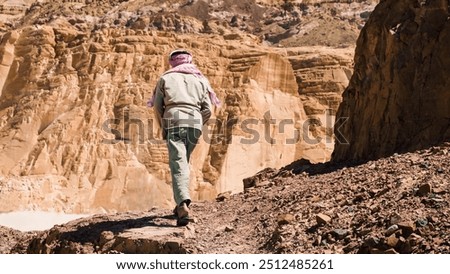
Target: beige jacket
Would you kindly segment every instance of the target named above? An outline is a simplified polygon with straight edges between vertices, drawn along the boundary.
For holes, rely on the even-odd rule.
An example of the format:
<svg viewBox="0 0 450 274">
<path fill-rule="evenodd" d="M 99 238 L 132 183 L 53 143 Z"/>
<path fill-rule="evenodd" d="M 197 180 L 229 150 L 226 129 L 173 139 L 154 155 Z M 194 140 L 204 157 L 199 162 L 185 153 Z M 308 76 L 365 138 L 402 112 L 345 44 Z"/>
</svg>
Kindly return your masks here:
<svg viewBox="0 0 450 274">
<path fill-rule="evenodd" d="M 156 114 L 161 126 L 165 130 L 176 127 L 192 127 L 201 130 L 203 125 L 208 121 L 211 115 L 211 111 L 212 107 L 208 89 L 209 84 L 207 80 L 199 78 L 191 74 L 179 73 L 174 72 L 163 75 L 158 82 L 156 88 L 155 105 Z"/>
</svg>

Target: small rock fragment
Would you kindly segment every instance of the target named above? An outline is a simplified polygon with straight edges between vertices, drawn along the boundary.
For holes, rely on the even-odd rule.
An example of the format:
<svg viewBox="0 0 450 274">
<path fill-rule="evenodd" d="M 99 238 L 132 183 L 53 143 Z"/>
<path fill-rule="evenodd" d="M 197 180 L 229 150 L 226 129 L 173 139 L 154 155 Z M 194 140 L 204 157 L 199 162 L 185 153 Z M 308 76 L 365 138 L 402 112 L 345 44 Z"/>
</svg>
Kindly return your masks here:
<svg viewBox="0 0 450 274">
<path fill-rule="evenodd" d="M 402 216 L 397 213 L 395 213 L 391 216 L 390 220 L 390 224 L 393 225 L 400 223 L 402 220 Z"/>
<path fill-rule="evenodd" d="M 420 160 L 420 159 L 421 158 L 416 155 L 412 155 L 411 157 L 410 155 L 410 159 L 411 163 L 415 164 L 416 163 Z"/>
<path fill-rule="evenodd" d="M 235 230 L 234 227 L 230 226 L 225 226 L 225 232 L 230 232 Z"/>
<path fill-rule="evenodd" d="M 416 226 L 414 222 L 413 222 L 407 221 L 409 222 L 402 222 L 398 223 L 398 227 L 402 230 L 402 234 L 407 237 L 413 233 L 416 229 Z"/>
<path fill-rule="evenodd" d="M 439 246 L 440 245 L 444 243 L 445 241 L 441 238 L 436 238 L 432 240 L 434 241 L 433 242 L 434 244 Z"/>
<path fill-rule="evenodd" d="M 376 237 L 371 237 L 367 238 L 364 242 L 364 245 L 370 247 L 372 247 L 378 245 L 380 243 L 380 239 Z"/>
<path fill-rule="evenodd" d="M 333 236 L 337 239 L 339 240 L 343 239 L 348 235 L 348 231 L 344 229 L 336 229 L 332 231 Z"/>
<path fill-rule="evenodd" d="M 421 218 L 420 220 L 419 218 L 416 222 L 416 225 L 420 227 L 424 227 L 428 225 L 428 220 L 425 218 Z"/>
<path fill-rule="evenodd" d="M 267 180 L 263 180 L 265 181 L 260 181 L 256 182 L 255 186 L 258 187 L 260 187 L 269 186 L 269 187 L 273 185 L 273 183 Z"/>
<path fill-rule="evenodd" d="M 439 218 L 435 216 L 431 216 L 427 218 L 428 221 L 432 223 L 438 223 L 439 222 Z"/>
<path fill-rule="evenodd" d="M 356 242 L 352 242 L 350 243 L 343 248 L 343 250 L 345 253 L 349 253 L 353 251 L 357 248 L 358 248 L 359 244 Z"/>
<path fill-rule="evenodd" d="M 277 221 L 277 222 L 279 226 L 285 225 L 291 223 L 295 220 L 295 216 L 294 216 L 291 214 L 282 214 L 278 216 Z"/>
<path fill-rule="evenodd" d="M 386 239 L 386 244 L 391 247 L 396 247 L 399 241 L 399 239 L 394 235 L 396 234 L 393 234 Z"/>
<path fill-rule="evenodd" d="M 318 246 L 321 245 L 322 241 L 322 237 L 320 234 L 315 240 L 313 244 L 314 246 Z"/>
<path fill-rule="evenodd" d="M 394 233 L 399 229 L 398 225 L 394 225 L 390 226 L 385 232 L 385 235 L 388 236 L 392 235 Z"/>
<path fill-rule="evenodd" d="M 316 221 L 318 225 L 324 225 L 329 223 L 330 221 L 331 223 L 331 217 L 325 214 L 321 213 L 316 215 Z"/>
<path fill-rule="evenodd" d="M 419 245 L 423 240 L 424 239 L 420 236 L 414 233 L 410 235 L 407 240 L 408 240 L 409 243 L 411 247 Z"/>
<path fill-rule="evenodd" d="M 219 194 L 218 195 L 216 199 L 216 201 L 221 202 L 219 201 L 223 201 L 229 199 L 230 199 L 231 195 L 231 191 L 226 191 L 228 192 L 224 192 Z"/>
<path fill-rule="evenodd" d="M 417 195 L 420 196 L 425 196 L 432 192 L 431 191 L 432 189 L 430 184 L 428 183 L 421 185 L 417 191 Z"/>
</svg>

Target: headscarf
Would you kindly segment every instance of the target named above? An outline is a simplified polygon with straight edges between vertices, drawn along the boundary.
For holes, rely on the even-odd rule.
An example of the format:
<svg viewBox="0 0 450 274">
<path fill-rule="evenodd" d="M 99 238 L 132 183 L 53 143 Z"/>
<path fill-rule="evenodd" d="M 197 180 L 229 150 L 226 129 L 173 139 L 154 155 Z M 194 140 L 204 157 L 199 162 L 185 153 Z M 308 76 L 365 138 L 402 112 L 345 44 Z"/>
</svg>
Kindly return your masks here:
<svg viewBox="0 0 450 274">
<path fill-rule="evenodd" d="M 221 103 L 211 86 L 206 78 L 197 67 L 197 66 L 192 63 L 193 58 L 191 54 L 184 50 L 176 50 L 171 52 L 169 56 L 169 63 L 172 69 L 167 70 L 163 75 L 171 73 L 178 73 L 191 74 L 207 82 L 207 88 L 212 104 L 220 107 Z M 156 89 L 153 93 L 152 97 L 147 103 L 147 107 L 153 107 L 156 95 Z"/>
</svg>

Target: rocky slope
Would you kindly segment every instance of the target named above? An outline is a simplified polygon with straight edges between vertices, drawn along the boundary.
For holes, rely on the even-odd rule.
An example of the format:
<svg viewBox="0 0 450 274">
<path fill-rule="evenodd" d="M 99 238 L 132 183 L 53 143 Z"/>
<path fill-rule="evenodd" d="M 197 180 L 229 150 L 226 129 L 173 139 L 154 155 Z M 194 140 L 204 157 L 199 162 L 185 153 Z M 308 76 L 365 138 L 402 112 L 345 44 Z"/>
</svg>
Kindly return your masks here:
<svg viewBox="0 0 450 274">
<path fill-rule="evenodd" d="M 152 122 L 153 112 L 144 106 L 158 77 L 168 66 L 166 56 L 175 47 L 189 48 L 195 55 L 196 63 L 209 78 L 225 105 L 218 109 L 194 156 L 192 190 L 194 200 L 208 200 L 225 191 L 243 191 L 241 180 L 266 167 L 279 168 L 299 158 L 322 162 L 329 159 L 333 148 L 332 126 L 340 97 L 351 75 L 353 48 L 295 47 L 285 48 L 275 47 L 256 30 L 265 26 L 279 25 L 295 17 L 314 19 L 312 10 L 323 11 L 324 19 L 331 8 L 342 9 L 351 6 L 356 14 L 369 8 L 370 4 L 325 3 L 321 6 L 312 4 L 306 13 L 299 14 L 300 3 L 287 10 L 276 3 L 270 6 L 249 1 L 196 1 L 191 5 L 181 5 L 179 1 L 35 1 L 20 20 L 6 19 L 6 31 L 0 41 L 0 188 L 4 197 L 0 202 L 0 211 L 27 210 L 47 210 L 71 213 L 140 210 L 154 206 L 173 207 L 165 145 L 159 139 L 159 131 Z M 238 24 L 250 7 L 253 20 L 245 21 L 248 27 Z M 353 33 L 364 20 L 359 14 L 351 28 Z M 238 16 L 235 20 L 224 7 L 228 7 Z M 2 5 L 13 5 L 12 1 L 3 1 Z M 350 23 L 346 17 L 337 21 Z M 314 45 L 315 36 L 308 40 Z M 279 18 L 272 15 L 281 12 Z"/>
<path fill-rule="evenodd" d="M 28 10 L 21 24 L 25 25 L 46 23 L 58 17 L 73 18 L 87 18 L 102 25 L 115 26 L 124 26 L 141 29 L 149 28 L 164 31 L 174 31 L 178 33 L 191 33 L 200 31 L 210 33 L 218 33 L 242 31 L 256 35 L 267 43 L 286 46 L 316 45 L 339 46 L 353 46 L 358 34 L 378 0 L 351 1 L 327 0 L 294 0 L 286 1 L 282 0 L 266 1 L 244 0 L 206 0 L 187 1 L 135 0 L 131 1 L 113 0 L 106 1 L 64 0 L 50 1 L 42 0 L 38 1 L 4 0 L 0 5 L 0 9 L 9 14 L 8 10 L 14 10 L 15 17 L 23 15 L 27 6 Z M 9 15 L 5 14 L 3 21 L 10 24 Z"/>
<path fill-rule="evenodd" d="M 374 159 L 400 151 L 410 151 L 436 144 L 450 138 L 450 83 L 448 79 L 450 64 L 450 50 L 448 46 L 450 39 L 450 6 L 448 1 L 384 1 L 377 6 L 358 40 L 355 58 L 355 71 L 348 87 L 343 95 L 343 101 L 336 116 L 346 123 L 337 127 L 342 140 L 336 143 L 333 159 L 337 161 Z"/>
<path fill-rule="evenodd" d="M 197 221 L 183 228 L 175 227 L 175 222 L 169 210 L 153 209 L 147 212 L 123 213 L 112 215 L 100 215 L 85 219 L 80 219 L 24 239 L 20 246 L 8 245 L 15 252 L 25 252 L 23 246 L 28 245 L 27 252 L 34 253 L 224 253 L 382 253 L 390 254 L 401 253 L 450 253 L 450 221 L 448 211 L 450 196 L 449 190 L 450 174 L 450 142 L 442 145 L 412 153 L 398 154 L 357 166 L 326 164 L 310 164 L 300 161 L 279 170 L 269 169 L 246 181 L 256 183 L 247 187 L 244 193 L 232 195 L 223 194 L 214 202 L 194 203 L 192 207 Z"/>
</svg>

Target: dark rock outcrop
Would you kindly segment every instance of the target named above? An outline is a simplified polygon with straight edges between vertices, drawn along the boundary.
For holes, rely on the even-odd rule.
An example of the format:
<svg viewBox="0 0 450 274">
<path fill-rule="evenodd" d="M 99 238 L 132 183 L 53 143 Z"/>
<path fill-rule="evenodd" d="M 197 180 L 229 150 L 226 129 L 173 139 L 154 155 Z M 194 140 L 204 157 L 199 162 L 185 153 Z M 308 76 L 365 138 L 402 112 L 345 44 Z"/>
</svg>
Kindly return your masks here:
<svg viewBox="0 0 450 274">
<path fill-rule="evenodd" d="M 404 0 L 387 0 L 381 2 L 372 14 L 368 22 L 362 31 L 358 40 L 355 58 L 355 72 L 348 87 L 343 94 L 343 102 L 338 110 L 335 131 L 337 138 L 334 152 L 332 157 L 334 161 L 353 160 L 357 161 L 378 158 L 402 151 L 409 151 L 430 146 L 450 139 L 450 46 L 449 2 L 445 0 L 426 1 Z"/>
</svg>

